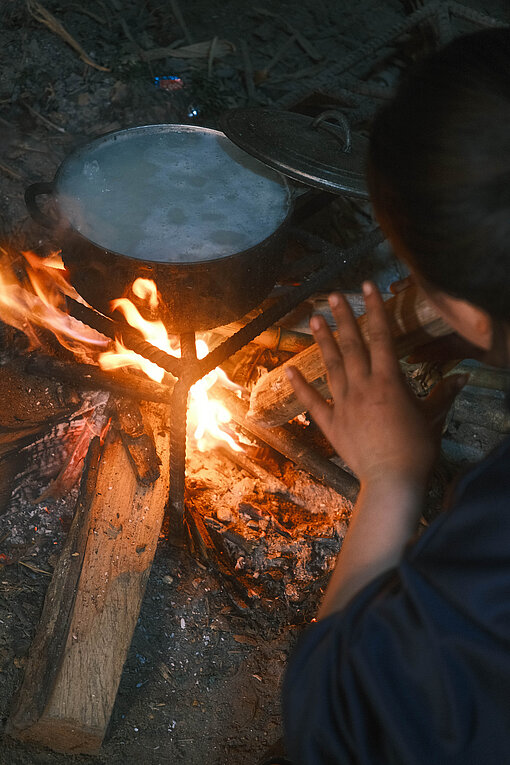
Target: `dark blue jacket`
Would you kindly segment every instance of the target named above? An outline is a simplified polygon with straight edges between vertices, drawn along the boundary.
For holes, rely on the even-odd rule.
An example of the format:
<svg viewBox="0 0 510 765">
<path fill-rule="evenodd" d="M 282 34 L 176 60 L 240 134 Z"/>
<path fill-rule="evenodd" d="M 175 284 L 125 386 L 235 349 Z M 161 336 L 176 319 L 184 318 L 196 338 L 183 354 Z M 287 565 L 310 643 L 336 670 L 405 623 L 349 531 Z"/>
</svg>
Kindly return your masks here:
<svg viewBox="0 0 510 765">
<path fill-rule="evenodd" d="M 434 521 L 416 543 L 406 549 L 401 565 L 367 585 L 343 610 L 307 628 L 288 666 L 283 692 L 284 722 L 288 754 L 294 765 L 498 765 L 510 764 L 510 438 L 490 457 L 465 476 L 458 484 L 451 508 Z"/>
</svg>

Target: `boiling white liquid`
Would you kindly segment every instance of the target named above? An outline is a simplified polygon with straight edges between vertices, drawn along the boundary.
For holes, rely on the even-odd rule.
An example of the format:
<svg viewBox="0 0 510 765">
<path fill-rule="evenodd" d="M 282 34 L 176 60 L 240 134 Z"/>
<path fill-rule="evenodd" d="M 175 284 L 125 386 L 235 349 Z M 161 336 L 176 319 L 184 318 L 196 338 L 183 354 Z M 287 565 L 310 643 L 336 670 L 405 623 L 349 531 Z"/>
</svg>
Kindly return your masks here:
<svg viewBox="0 0 510 765">
<path fill-rule="evenodd" d="M 67 159 L 58 179 L 58 199 L 61 210 L 73 227 L 90 240 L 104 248 L 132 257 L 161 262 L 190 262 L 216 259 L 244 250 L 257 244 L 272 234 L 289 212 L 288 190 L 280 176 L 238 148 L 222 134 L 181 126 L 180 131 L 157 128 L 148 133 L 146 128 L 121 133 L 116 141 L 110 139 Z"/>
</svg>

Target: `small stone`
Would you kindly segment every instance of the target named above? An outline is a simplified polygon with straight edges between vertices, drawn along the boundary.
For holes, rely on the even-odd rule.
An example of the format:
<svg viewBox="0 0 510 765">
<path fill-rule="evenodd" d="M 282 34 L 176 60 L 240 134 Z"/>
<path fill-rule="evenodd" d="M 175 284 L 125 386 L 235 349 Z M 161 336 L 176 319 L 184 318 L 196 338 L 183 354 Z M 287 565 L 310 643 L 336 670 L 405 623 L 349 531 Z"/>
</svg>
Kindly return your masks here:
<svg viewBox="0 0 510 765">
<path fill-rule="evenodd" d="M 171 575 L 165 575 L 162 579 L 162 580 L 165 584 L 170 585 L 173 583 L 174 579 Z"/>
<path fill-rule="evenodd" d="M 226 508 L 221 508 L 217 509 L 216 514 L 217 519 L 222 522 L 227 523 L 231 522 L 233 520 L 233 516 L 232 512 L 229 508 L 225 507 Z"/>
</svg>

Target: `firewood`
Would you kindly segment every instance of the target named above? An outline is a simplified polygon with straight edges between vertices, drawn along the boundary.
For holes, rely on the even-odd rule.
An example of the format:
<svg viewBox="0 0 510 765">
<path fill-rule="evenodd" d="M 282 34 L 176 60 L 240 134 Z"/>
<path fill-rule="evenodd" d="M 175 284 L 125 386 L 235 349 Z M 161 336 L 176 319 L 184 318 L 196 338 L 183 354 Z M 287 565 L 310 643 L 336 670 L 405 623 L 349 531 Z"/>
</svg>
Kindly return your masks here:
<svg viewBox="0 0 510 765">
<path fill-rule="evenodd" d="M 274 426 L 283 424 L 303 412 L 303 407 L 296 397 L 293 389 L 285 373 L 287 366 L 295 366 L 314 387 L 324 396 L 330 396 L 325 369 L 319 347 L 315 344 L 284 364 L 270 372 L 259 380 L 252 390 L 250 405 L 249 418 L 252 422 L 265 426 Z M 401 359 L 414 349 L 425 344 L 434 338 L 449 334 L 453 331 L 443 320 L 436 311 L 412 285 L 385 302 L 397 354 Z M 362 335 L 368 338 L 366 314 L 357 319 Z"/>
<path fill-rule="evenodd" d="M 12 452 L 16 452 L 24 445 L 68 416 L 76 405 L 69 400 L 65 403 L 57 394 L 56 387 L 25 373 L 21 364 L 13 361 L 2 366 L 0 372 L 0 401 L 4 401 L 4 406 L 0 408 L 0 458 Z"/>
<path fill-rule="evenodd" d="M 323 484 L 330 487 L 350 501 L 355 501 L 359 488 L 359 482 L 354 476 L 321 455 L 301 438 L 292 433 L 284 427 L 265 427 L 248 417 L 248 404 L 229 391 L 223 390 L 219 394 L 227 407 L 233 419 L 250 433 L 295 463 L 297 467 L 306 471 Z"/>
<path fill-rule="evenodd" d="M 157 454 L 153 434 L 149 424 L 145 421 L 139 406 L 134 402 L 130 402 L 123 399 L 116 399 L 115 405 L 121 438 L 130 457 L 138 480 L 142 483 L 148 485 L 155 482 L 160 474 L 160 460 Z"/>
<path fill-rule="evenodd" d="M 153 486 L 144 486 L 138 482 L 120 437 L 114 435 L 101 453 L 96 439 L 82 483 L 75 518 L 49 587 L 40 623 L 28 659 L 23 683 L 8 722 L 8 735 L 70 754 L 98 752 L 106 730 L 154 555 L 168 494 L 169 437 L 164 406 L 150 405 L 144 411 L 154 430 L 159 457 L 162 461 L 162 474 Z"/>
<path fill-rule="evenodd" d="M 168 376 L 164 378 L 164 384 L 160 384 L 144 378 L 128 370 L 104 371 L 94 365 L 81 363 L 75 360 L 68 362 L 38 353 L 26 358 L 25 371 L 30 374 L 62 381 L 79 390 L 93 389 L 110 390 L 119 395 L 137 400 L 152 401 L 156 403 L 169 403 L 174 385 L 174 381 Z"/>
</svg>

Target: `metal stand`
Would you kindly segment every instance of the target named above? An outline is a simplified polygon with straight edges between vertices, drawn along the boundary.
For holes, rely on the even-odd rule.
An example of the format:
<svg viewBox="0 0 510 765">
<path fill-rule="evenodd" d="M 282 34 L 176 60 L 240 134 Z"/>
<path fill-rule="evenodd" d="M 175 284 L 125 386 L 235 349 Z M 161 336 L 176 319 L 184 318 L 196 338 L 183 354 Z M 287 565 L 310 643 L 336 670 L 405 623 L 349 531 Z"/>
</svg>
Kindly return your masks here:
<svg viewBox="0 0 510 765">
<path fill-rule="evenodd" d="M 187 411 L 188 397 L 190 388 L 196 380 L 191 378 L 186 372 L 186 368 L 193 368 L 193 362 L 196 362 L 195 332 L 184 333 L 180 336 L 181 356 L 184 372 L 179 378 L 174 388 L 171 399 L 170 424 L 170 478 L 169 501 L 171 514 L 170 525 L 170 539 L 177 544 L 182 544 L 184 540 L 184 511 L 185 477 L 187 434 Z"/>
<path fill-rule="evenodd" d="M 171 431 L 170 460 L 170 503 L 172 515 L 171 524 L 171 539 L 180 544 L 184 539 L 184 509 L 187 409 L 188 394 L 192 385 L 239 350 L 317 291 L 325 287 L 340 274 L 346 263 L 351 262 L 383 241 L 383 236 L 379 229 L 375 229 L 362 240 L 346 250 L 335 252 L 327 263 L 297 287 L 293 288 L 279 300 L 261 313 L 236 333 L 225 340 L 200 361 L 196 358 L 195 332 L 182 333 L 180 337 L 181 349 L 181 358 L 176 358 L 153 346 L 127 327 L 120 327 L 125 345 L 167 371 L 178 379 L 171 397 L 170 427 Z M 71 315 L 108 336 L 115 337 L 119 327 L 118 323 L 75 301 L 68 299 L 68 307 Z"/>
</svg>

